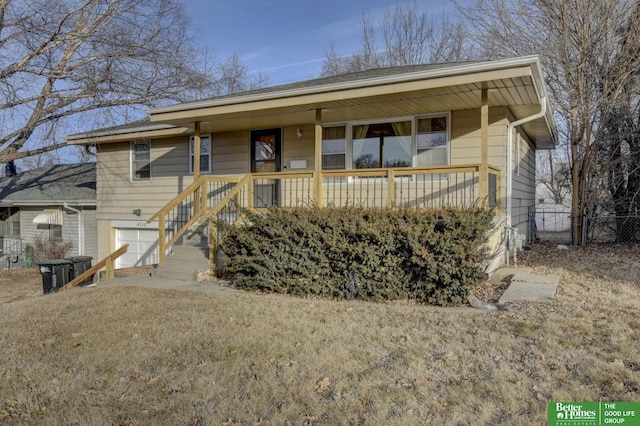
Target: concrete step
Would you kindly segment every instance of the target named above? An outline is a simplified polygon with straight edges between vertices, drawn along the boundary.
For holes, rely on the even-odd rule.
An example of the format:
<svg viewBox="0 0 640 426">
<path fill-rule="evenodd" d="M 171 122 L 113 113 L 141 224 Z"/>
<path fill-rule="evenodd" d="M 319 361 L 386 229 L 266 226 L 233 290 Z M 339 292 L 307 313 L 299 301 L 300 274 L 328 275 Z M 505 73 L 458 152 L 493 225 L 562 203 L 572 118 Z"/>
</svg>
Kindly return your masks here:
<svg viewBox="0 0 640 426">
<path fill-rule="evenodd" d="M 163 278 L 186 281 L 197 281 L 199 274 L 207 272 L 209 269 L 208 248 L 195 246 L 183 245 L 173 247 L 171 256 L 165 257 L 163 266 L 156 269 L 152 272 L 154 277 Z"/>
<path fill-rule="evenodd" d="M 559 276 L 534 275 L 527 272 L 519 272 L 513 275 L 510 285 L 500 298 L 498 304 L 503 304 L 520 300 L 539 301 L 543 301 L 547 302 L 552 300 L 556 292 L 560 280 Z"/>
<path fill-rule="evenodd" d="M 198 259 L 209 259 L 209 247 L 203 246 L 178 245 L 172 248 L 172 254 L 168 258 L 185 260 Z"/>
</svg>

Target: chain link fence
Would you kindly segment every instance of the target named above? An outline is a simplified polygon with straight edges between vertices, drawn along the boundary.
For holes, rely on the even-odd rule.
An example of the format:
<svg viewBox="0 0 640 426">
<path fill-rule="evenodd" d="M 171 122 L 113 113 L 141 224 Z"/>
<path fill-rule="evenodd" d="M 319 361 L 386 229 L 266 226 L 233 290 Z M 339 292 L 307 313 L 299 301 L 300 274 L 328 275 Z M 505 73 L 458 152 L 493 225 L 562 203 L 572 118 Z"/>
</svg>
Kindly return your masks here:
<svg viewBox="0 0 640 426">
<path fill-rule="evenodd" d="M 566 210 L 558 210 L 536 209 L 531 208 L 529 212 L 529 225 L 530 233 L 529 240 L 534 241 L 545 241 L 564 244 L 570 244 L 572 241 L 572 234 L 571 230 L 572 222 L 572 215 L 570 211 Z"/>
<path fill-rule="evenodd" d="M 600 215 L 595 217 L 591 217 L 586 219 L 587 226 L 586 227 L 587 232 L 586 239 L 587 243 L 640 243 L 640 216 L 618 216 Z"/>
<path fill-rule="evenodd" d="M 567 209 L 559 209 L 551 210 L 530 208 L 529 217 L 530 241 L 543 241 L 561 244 L 571 244 L 573 240 L 572 226 L 576 226 L 577 223 L 582 223 L 583 240 L 586 244 L 595 243 L 640 243 L 640 216 L 619 216 L 603 214 L 592 217 L 585 215 L 580 215 L 579 220 L 573 221 L 575 215 Z"/>
</svg>

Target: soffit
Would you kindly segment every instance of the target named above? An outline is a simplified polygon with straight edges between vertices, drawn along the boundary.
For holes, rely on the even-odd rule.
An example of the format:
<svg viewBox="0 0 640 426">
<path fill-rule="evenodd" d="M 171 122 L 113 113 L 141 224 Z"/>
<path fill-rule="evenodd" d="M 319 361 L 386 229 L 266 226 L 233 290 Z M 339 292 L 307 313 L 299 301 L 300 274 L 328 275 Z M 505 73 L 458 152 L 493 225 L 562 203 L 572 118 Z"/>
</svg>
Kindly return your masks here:
<svg viewBox="0 0 640 426">
<path fill-rule="evenodd" d="M 488 87 L 489 108 L 508 107 L 517 119 L 530 116 L 540 111 L 541 106 L 532 77 L 515 77 L 479 83 L 472 83 L 383 94 L 333 100 L 311 104 L 285 106 L 251 111 L 242 111 L 174 120 L 172 124 L 184 127 L 193 127 L 194 121 L 201 121 L 201 133 L 216 133 L 239 130 L 308 125 L 315 122 L 315 108 L 322 108 L 322 123 L 335 123 L 389 117 L 410 116 L 440 112 L 476 109 L 480 109 L 482 86 Z M 545 119 L 542 118 L 522 126 L 539 148 L 552 148 L 554 144 L 552 135 Z"/>
<path fill-rule="evenodd" d="M 287 105 L 261 109 L 247 104 L 248 111 L 218 112 L 211 108 L 208 114 L 196 114 L 190 117 L 166 118 L 162 121 L 178 126 L 193 128 L 194 121 L 201 121 L 201 132 L 221 132 L 257 128 L 304 125 L 315 122 L 315 109 L 322 109 L 322 122 L 338 122 L 362 120 L 384 117 L 407 116 L 437 112 L 476 109 L 480 108 L 482 85 L 489 89 L 489 107 L 510 107 L 518 119 L 531 111 L 536 112 L 540 110 L 538 97 L 531 77 L 519 77 L 487 82 L 463 84 L 450 86 L 403 91 L 354 97 L 337 96 L 336 99 L 301 104 Z"/>
</svg>

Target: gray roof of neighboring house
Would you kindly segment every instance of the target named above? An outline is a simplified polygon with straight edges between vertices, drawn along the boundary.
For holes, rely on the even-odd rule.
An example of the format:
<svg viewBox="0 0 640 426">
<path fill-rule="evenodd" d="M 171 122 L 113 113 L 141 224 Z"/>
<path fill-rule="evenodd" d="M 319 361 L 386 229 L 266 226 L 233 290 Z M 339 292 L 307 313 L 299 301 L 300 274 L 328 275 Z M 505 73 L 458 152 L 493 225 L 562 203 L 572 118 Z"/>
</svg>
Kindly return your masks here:
<svg viewBox="0 0 640 426">
<path fill-rule="evenodd" d="M 66 203 L 70 204 L 95 205 L 96 201 L 96 163 L 81 163 L 79 164 L 65 164 L 41 167 L 17 174 L 17 175 L 0 178 L 0 205 L 56 205 Z"/>
</svg>

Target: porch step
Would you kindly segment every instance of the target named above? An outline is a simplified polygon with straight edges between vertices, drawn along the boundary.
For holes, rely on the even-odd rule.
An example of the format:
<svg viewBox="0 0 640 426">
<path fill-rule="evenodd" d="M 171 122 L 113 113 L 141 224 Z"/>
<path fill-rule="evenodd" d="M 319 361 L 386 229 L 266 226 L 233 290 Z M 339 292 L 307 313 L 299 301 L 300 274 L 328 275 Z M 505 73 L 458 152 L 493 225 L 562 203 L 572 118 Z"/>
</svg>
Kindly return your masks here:
<svg viewBox="0 0 640 426">
<path fill-rule="evenodd" d="M 163 266 L 154 270 L 153 275 L 155 277 L 186 281 L 197 281 L 198 274 L 209 271 L 209 247 L 186 245 L 178 245 L 173 247 L 173 252 L 171 256 L 165 257 Z"/>
</svg>

